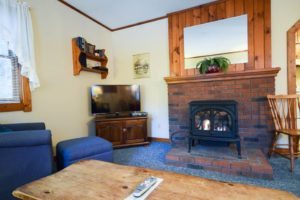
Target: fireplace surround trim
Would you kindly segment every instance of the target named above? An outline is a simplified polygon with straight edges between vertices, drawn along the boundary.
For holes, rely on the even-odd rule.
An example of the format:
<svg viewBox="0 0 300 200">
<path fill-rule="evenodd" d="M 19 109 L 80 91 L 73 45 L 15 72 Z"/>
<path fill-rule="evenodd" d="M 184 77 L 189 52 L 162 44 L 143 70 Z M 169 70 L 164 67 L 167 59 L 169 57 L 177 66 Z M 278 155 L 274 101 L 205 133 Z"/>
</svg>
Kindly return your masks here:
<svg viewBox="0 0 300 200">
<path fill-rule="evenodd" d="M 185 83 L 202 82 L 216 81 L 229 80 L 235 80 L 248 79 L 257 78 L 272 77 L 276 77 L 278 73 L 281 69 L 280 67 L 272 67 L 274 68 L 260 69 L 236 72 L 219 73 L 200 75 L 200 74 L 196 76 L 176 76 L 166 77 L 164 78 L 168 85 L 169 84 L 181 84 Z"/>
</svg>

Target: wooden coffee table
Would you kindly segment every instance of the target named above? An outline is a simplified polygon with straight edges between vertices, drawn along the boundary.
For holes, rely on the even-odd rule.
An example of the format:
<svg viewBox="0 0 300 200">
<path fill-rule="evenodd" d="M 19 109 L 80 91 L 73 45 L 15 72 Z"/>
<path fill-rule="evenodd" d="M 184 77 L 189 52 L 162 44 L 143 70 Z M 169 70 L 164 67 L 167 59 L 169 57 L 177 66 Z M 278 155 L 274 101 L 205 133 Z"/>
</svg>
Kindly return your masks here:
<svg viewBox="0 0 300 200">
<path fill-rule="evenodd" d="M 215 200 L 226 199 L 230 200 L 257 199 L 287 200 L 298 199 L 296 196 L 288 192 L 241 184 L 223 182 L 215 181 L 197 177 L 168 172 L 128 166 L 124 166 L 100 161 L 89 160 L 79 162 L 68 167 L 61 171 L 49 176 L 25 185 L 16 189 L 12 194 L 17 198 L 29 200 L 85 200 L 114 199 L 118 200 L 124 199 L 130 195 L 138 184 L 151 175 L 165 179 L 149 196 L 148 199 L 159 200 L 179 199 L 182 200 L 187 199 L 191 200 L 196 199 Z"/>
</svg>

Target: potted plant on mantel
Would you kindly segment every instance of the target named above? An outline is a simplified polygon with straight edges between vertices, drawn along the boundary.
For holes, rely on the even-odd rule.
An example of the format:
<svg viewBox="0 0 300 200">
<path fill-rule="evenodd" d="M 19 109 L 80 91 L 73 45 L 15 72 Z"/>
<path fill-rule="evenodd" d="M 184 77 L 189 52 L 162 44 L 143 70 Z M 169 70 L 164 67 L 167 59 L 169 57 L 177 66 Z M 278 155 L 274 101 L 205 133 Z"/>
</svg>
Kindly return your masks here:
<svg viewBox="0 0 300 200">
<path fill-rule="evenodd" d="M 200 73 L 200 74 L 213 73 L 222 72 L 226 72 L 228 69 L 230 62 L 231 61 L 227 58 L 223 57 L 214 57 L 212 58 L 206 58 L 203 60 L 199 61 L 196 65 L 196 69 L 198 69 Z"/>
</svg>

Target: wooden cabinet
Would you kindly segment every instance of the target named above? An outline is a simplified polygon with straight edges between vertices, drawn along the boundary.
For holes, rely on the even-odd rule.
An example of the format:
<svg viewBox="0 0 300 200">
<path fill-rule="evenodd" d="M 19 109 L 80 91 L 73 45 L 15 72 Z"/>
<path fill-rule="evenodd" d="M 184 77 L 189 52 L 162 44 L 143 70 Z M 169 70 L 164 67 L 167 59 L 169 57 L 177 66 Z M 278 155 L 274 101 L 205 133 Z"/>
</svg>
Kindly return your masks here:
<svg viewBox="0 0 300 200">
<path fill-rule="evenodd" d="M 102 121 L 104 122 L 96 122 L 96 135 L 105 139 L 109 140 L 114 146 L 117 145 L 121 145 L 123 140 L 123 133 L 122 135 L 123 129 L 122 122 L 120 121 L 106 121 L 108 122 Z"/>
<path fill-rule="evenodd" d="M 79 75 L 81 71 L 85 71 L 90 72 L 97 73 L 101 74 L 101 79 L 105 79 L 106 78 L 108 74 L 108 70 L 106 67 L 108 60 L 106 56 L 101 57 L 85 52 L 84 52 L 78 47 L 77 42 L 77 38 L 73 38 L 72 41 L 73 61 L 73 72 L 74 76 Z M 99 69 L 91 68 L 87 67 L 83 65 L 81 61 L 83 61 L 87 62 L 87 60 L 89 60 L 101 63 L 101 66 L 97 68 Z"/>
<path fill-rule="evenodd" d="M 114 147 L 122 147 L 149 144 L 148 140 L 147 131 L 147 117 L 134 117 L 112 118 L 106 118 L 96 117 L 95 120 L 96 131 L 96 135 L 105 139 L 106 139 L 112 143 Z"/>
</svg>

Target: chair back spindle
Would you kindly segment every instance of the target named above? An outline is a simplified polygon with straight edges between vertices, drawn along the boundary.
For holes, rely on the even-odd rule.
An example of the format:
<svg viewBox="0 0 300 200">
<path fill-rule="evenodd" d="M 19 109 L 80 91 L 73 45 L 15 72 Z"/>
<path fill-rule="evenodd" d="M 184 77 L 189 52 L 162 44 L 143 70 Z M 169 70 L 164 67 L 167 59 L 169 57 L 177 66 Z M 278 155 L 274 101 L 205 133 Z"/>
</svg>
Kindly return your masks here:
<svg viewBox="0 0 300 200">
<path fill-rule="evenodd" d="M 300 95 L 268 95 L 268 101 L 271 109 L 272 115 L 276 130 L 293 129 L 297 129 L 297 116 L 298 112 L 296 112 L 300 109 L 300 105 L 299 98 L 300 100 Z"/>
</svg>

